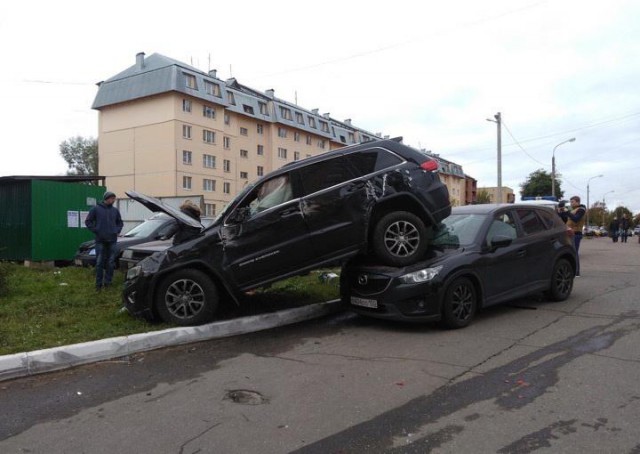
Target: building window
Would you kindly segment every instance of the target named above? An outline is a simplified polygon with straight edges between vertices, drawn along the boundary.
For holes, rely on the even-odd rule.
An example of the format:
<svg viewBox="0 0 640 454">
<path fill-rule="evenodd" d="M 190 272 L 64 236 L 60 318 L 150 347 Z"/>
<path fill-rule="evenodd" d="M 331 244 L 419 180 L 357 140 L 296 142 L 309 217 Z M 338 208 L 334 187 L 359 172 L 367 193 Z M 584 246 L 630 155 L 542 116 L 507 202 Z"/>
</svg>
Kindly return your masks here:
<svg viewBox="0 0 640 454">
<path fill-rule="evenodd" d="M 294 141 L 299 142 L 300 140 L 301 134 L 299 132 L 295 131 L 294 132 Z"/>
<path fill-rule="evenodd" d="M 235 99 L 234 93 L 230 91 L 227 91 L 227 100 L 229 104 L 234 105 L 236 104 Z"/>
<path fill-rule="evenodd" d="M 231 186 L 230 182 L 224 182 L 223 187 L 223 192 L 226 194 L 230 194 L 231 190 Z"/>
<path fill-rule="evenodd" d="M 266 115 L 268 116 L 267 104 L 263 102 L 259 102 L 259 106 L 260 112 L 262 115 Z"/>
<path fill-rule="evenodd" d="M 325 140 L 318 140 L 318 144 L 317 142 L 318 147 L 324 149 L 325 147 Z"/>
<path fill-rule="evenodd" d="M 224 117 L 224 121 L 225 125 L 230 125 L 230 116 L 229 114 L 225 112 Z"/>
<path fill-rule="evenodd" d="M 264 170 L 263 166 L 257 166 L 257 176 L 263 176 L 264 174 Z"/>
<path fill-rule="evenodd" d="M 241 127 L 240 130 L 240 134 L 244 136 L 248 136 L 248 129 L 243 127 Z"/>
<path fill-rule="evenodd" d="M 344 143 L 346 143 L 346 139 L 344 135 L 340 135 L 340 140 Z"/>
<path fill-rule="evenodd" d="M 300 160 L 300 153 L 298 151 L 294 151 L 294 161 L 296 161 Z"/>
<path fill-rule="evenodd" d="M 309 135 L 307 135 L 306 138 L 306 143 L 307 145 L 311 145 L 312 143 L 312 137 Z"/>
<path fill-rule="evenodd" d="M 192 102 L 191 100 L 183 99 L 182 102 L 182 106 L 183 112 L 186 112 L 191 113 L 192 109 Z"/>
<path fill-rule="evenodd" d="M 248 173 L 246 172 L 241 171 L 240 174 L 240 179 L 248 179 Z"/>
<path fill-rule="evenodd" d="M 257 145 L 257 155 L 264 155 L 264 146 L 262 145 Z"/>
<path fill-rule="evenodd" d="M 192 186 L 192 177 L 188 176 L 183 176 L 183 189 L 187 190 L 191 190 Z"/>
<path fill-rule="evenodd" d="M 183 125 L 182 127 L 183 133 L 183 138 L 187 139 L 191 139 L 191 126 L 187 125 Z"/>
<path fill-rule="evenodd" d="M 329 128 L 328 123 L 324 121 L 320 121 L 321 129 L 322 131 L 327 133 L 329 132 Z"/>
<path fill-rule="evenodd" d="M 230 149 L 231 145 L 231 139 L 228 137 L 224 137 L 223 140 L 223 145 L 225 149 Z"/>
<path fill-rule="evenodd" d="M 350 132 L 349 135 L 349 143 L 354 143 L 355 141 L 355 137 L 353 132 Z"/>
<path fill-rule="evenodd" d="M 257 124 L 257 133 L 259 134 L 263 134 L 264 130 L 264 128 L 262 124 Z"/>
<path fill-rule="evenodd" d="M 205 191 L 212 192 L 216 190 L 216 181 L 211 179 L 203 179 L 203 191 Z"/>
<path fill-rule="evenodd" d="M 244 104 L 243 103 L 243 108 L 244 112 L 249 114 L 254 115 L 254 108 L 251 106 Z"/>
<path fill-rule="evenodd" d="M 204 154 L 203 157 L 203 167 L 208 168 L 215 168 L 216 166 L 216 158 L 214 155 Z"/>
<path fill-rule="evenodd" d="M 205 210 L 205 213 L 204 213 L 206 217 L 214 217 L 215 215 L 216 209 L 216 205 L 214 204 L 205 203 L 204 206 Z"/>
<path fill-rule="evenodd" d="M 203 130 L 203 141 L 206 143 L 212 144 L 215 143 L 215 133 L 214 131 L 206 130 L 207 129 Z"/>
<path fill-rule="evenodd" d="M 231 161 L 229 160 L 223 160 L 223 168 L 224 172 L 229 173 L 231 170 Z"/>
<path fill-rule="evenodd" d="M 207 81 L 205 81 L 205 92 L 210 95 L 218 97 L 221 97 L 220 85 Z"/>
<path fill-rule="evenodd" d="M 193 89 L 197 89 L 196 81 L 196 77 L 193 75 L 187 74 L 185 73 L 186 88 L 187 87 Z"/>
<path fill-rule="evenodd" d="M 204 105 L 203 108 L 203 116 L 211 119 L 215 119 L 215 109 L 212 107 L 211 107 Z"/>
<path fill-rule="evenodd" d="M 279 127 L 278 130 L 278 136 L 282 138 L 286 138 L 287 136 L 287 130 L 285 128 Z"/>
<path fill-rule="evenodd" d="M 241 148 L 240 153 L 240 157 L 242 158 L 246 158 L 244 159 L 248 158 L 248 150 L 242 150 Z"/>
<path fill-rule="evenodd" d="M 282 106 L 279 107 L 280 111 L 280 116 L 284 119 L 288 120 L 292 120 L 292 116 L 291 111 L 290 109 Z"/>
<path fill-rule="evenodd" d="M 315 129 L 316 128 L 316 124 L 315 119 L 314 117 L 308 116 L 308 118 L 309 126 Z"/>
<path fill-rule="evenodd" d="M 287 149 L 278 147 L 278 158 L 283 159 L 287 159 Z"/>
<path fill-rule="evenodd" d="M 183 150 L 183 164 L 187 165 L 191 165 L 192 163 L 192 152 L 187 150 Z"/>
<path fill-rule="evenodd" d="M 302 124 L 304 124 L 304 121 L 303 114 L 299 112 L 296 112 L 296 119 L 297 123 Z"/>
</svg>

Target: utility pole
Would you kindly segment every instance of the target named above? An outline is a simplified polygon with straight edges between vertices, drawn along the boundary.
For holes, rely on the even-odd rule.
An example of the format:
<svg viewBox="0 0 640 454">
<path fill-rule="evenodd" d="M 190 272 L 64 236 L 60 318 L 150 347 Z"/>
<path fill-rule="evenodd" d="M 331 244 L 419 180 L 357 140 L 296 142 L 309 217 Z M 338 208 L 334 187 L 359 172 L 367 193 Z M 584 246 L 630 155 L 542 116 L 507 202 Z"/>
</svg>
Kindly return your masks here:
<svg viewBox="0 0 640 454">
<path fill-rule="evenodd" d="M 501 143 L 501 113 L 499 112 L 494 116 L 495 120 L 487 119 L 487 121 L 493 122 L 497 124 L 497 198 L 496 203 L 503 203 L 502 190 L 502 182 Z"/>
</svg>

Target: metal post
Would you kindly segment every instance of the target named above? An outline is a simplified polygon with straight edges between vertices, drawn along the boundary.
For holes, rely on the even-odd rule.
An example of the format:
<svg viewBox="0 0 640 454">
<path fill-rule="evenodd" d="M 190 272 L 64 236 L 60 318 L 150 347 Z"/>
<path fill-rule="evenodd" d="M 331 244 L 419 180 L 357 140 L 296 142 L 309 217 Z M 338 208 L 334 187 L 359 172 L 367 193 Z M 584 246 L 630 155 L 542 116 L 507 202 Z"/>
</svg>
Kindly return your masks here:
<svg viewBox="0 0 640 454">
<path fill-rule="evenodd" d="M 564 141 L 556 145 L 553 150 L 552 157 L 552 196 L 555 197 L 555 182 L 556 178 L 555 163 L 555 150 L 561 145 L 566 143 L 575 141 L 577 139 L 573 138 Z"/>
<path fill-rule="evenodd" d="M 496 119 L 497 127 L 497 186 L 497 203 L 502 203 L 503 199 L 502 194 L 503 194 L 502 185 L 502 180 L 501 147 L 501 113 L 499 112 L 493 117 Z"/>
</svg>

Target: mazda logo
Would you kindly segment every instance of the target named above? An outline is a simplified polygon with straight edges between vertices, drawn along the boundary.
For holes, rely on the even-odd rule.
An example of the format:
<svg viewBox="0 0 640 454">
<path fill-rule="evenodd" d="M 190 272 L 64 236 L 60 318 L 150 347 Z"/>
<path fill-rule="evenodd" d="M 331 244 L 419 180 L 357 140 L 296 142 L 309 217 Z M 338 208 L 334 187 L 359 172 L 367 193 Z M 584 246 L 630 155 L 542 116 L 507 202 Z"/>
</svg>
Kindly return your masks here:
<svg viewBox="0 0 640 454">
<path fill-rule="evenodd" d="M 365 286 L 368 282 L 368 277 L 366 274 L 363 274 L 359 275 L 357 280 L 359 285 Z"/>
</svg>

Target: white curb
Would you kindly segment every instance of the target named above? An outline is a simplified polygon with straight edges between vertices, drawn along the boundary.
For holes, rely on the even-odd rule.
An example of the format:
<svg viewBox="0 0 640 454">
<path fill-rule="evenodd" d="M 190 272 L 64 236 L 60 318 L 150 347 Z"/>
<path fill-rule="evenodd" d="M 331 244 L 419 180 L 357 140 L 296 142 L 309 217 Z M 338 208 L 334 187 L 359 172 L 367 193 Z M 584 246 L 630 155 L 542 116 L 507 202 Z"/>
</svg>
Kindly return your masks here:
<svg viewBox="0 0 640 454">
<path fill-rule="evenodd" d="M 340 299 L 271 313 L 230 320 L 222 321 L 194 327 L 181 327 L 111 338 L 95 341 L 29 352 L 0 356 L 0 381 L 63 369 L 83 364 L 111 359 L 149 350 L 259 331 L 321 317 L 340 310 Z"/>
</svg>

